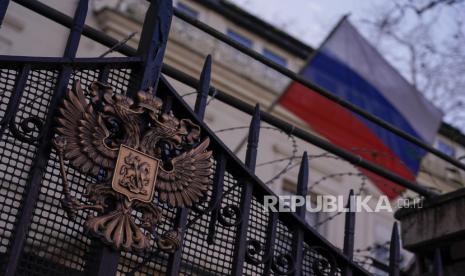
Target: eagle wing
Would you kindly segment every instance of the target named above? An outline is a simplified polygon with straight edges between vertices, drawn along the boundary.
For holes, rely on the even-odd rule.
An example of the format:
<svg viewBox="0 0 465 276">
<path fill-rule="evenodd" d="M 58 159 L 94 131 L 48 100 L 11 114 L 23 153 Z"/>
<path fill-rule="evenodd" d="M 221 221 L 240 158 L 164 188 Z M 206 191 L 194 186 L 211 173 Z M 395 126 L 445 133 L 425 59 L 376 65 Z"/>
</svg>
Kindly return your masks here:
<svg viewBox="0 0 465 276">
<path fill-rule="evenodd" d="M 174 158 L 170 161 L 172 168 L 169 172 L 161 167 L 159 169 L 156 188 L 159 193 L 159 197 L 160 201 L 165 202 L 174 207 L 190 207 L 201 199 L 207 190 L 210 181 L 211 169 L 212 164 L 211 159 L 212 151 L 206 151 L 209 144 L 209 139 L 207 138 L 198 146 Z"/>
<path fill-rule="evenodd" d="M 59 109 L 58 124 L 56 132 L 64 138 L 66 142 L 64 153 L 64 158 L 70 160 L 71 165 L 83 173 L 98 176 L 100 169 L 106 170 L 113 169 L 115 165 L 115 160 L 117 157 L 117 151 L 112 150 L 105 145 L 105 139 L 109 137 L 109 132 L 103 121 L 102 117 L 96 112 L 91 104 L 87 102 L 79 81 L 76 81 L 72 90 L 68 89 L 62 105 Z"/>
</svg>

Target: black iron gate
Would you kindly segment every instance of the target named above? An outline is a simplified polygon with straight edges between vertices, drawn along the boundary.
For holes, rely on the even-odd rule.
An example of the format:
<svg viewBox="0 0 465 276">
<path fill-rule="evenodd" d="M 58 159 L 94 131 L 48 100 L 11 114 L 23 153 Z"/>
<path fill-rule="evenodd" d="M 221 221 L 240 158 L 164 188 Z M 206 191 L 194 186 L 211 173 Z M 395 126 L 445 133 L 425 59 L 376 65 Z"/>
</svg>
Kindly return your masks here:
<svg viewBox="0 0 465 276">
<path fill-rule="evenodd" d="M 347 213 L 344 253 L 331 245 L 305 222 L 303 208 L 294 213 L 282 213 L 264 212 L 262 204 L 264 195 L 273 195 L 272 191 L 254 175 L 259 135 L 260 113 L 258 106 L 254 109 L 249 135 L 245 165 L 234 156 L 202 120 L 210 87 L 211 61 L 208 57 L 199 81 L 190 79 L 178 71 L 162 64 L 172 13 L 172 1 L 152 1 L 146 16 L 138 51 L 122 45 L 118 50 L 130 57 L 122 58 L 75 58 L 80 36 L 84 34 L 109 47 L 118 44 L 115 40 L 85 25 L 88 0 L 80 0 L 74 18 L 70 18 L 36 1 L 17 0 L 16 2 L 71 28 L 63 58 L 45 58 L 0 56 L 0 90 L 2 94 L 0 105 L 1 126 L 0 133 L 0 239 L 0 271 L 6 275 L 112 275 L 116 274 L 185 275 L 364 275 L 369 273 L 352 261 L 353 249 L 354 213 Z M 210 138 L 214 162 L 211 186 L 204 201 L 192 210 L 171 208 L 165 204 L 161 206 L 167 221 L 156 228 L 155 237 L 170 229 L 180 229 L 182 236 L 182 247 L 173 253 L 167 253 L 159 249 L 153 240 L 149 248 L 141 252 L 116 251 L 87 235 L 83 226 L 85 219 L 94 213 L 90 211 L 82 211 L 73 222 L 59 204 L 63 196 L 59 159 L 51 144 L 54 133 L 56 111 L 67 89 L 78 79 L 86 87 L 94 81 L 104 82 L 114 87 L 116 93 L 130 95 L 135 91 L 155 88 L 154 93 L 164 101 L 163 111 L 170 111 L 182 118 L 188 118 L 201 127 L 202 135 Z M 198 93 L 195 110 L 191 109 L 161 75 L 162 66 L 164 71 L 196 86 Z M 72 194 L 82 201 L 86 183 L 94 183 L 95 179 L 70 168 L 68 176 Z M 391 249 L 391 274 L 399 273 L 399 238 L 395 226 Z M 299 175 L 298 190 L 299 195 L 307 195 L 308 163 L 304 154 Z M 1 1 L 0 15 L 4 15 L 9 1 Z M 225 95 L 218 95 L 226 101 L 232 101 Z M 241 101 L 235 101 L 236 106 L 241 106 Z M 242 104 L 243 110 L 250 108 Z"/>
</svg>

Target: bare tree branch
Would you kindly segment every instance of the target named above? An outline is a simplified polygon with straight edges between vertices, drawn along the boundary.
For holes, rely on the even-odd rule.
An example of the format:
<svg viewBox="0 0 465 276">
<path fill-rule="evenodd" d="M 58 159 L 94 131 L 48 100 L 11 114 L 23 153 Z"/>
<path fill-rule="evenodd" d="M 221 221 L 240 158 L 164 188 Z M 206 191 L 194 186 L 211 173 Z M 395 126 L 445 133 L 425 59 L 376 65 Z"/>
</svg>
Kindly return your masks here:
<svg viewBox="0 0 465 276">
<path fill-rule="evenodd" d="M 391 61 L 395 60 L 395 65 L 401 71 L 406 73 L 406 77 L 410 80 L 412 84 L 430 100 L 445 112 L 445 120 L 458 127 L 465 127 L 464 107 L 465 99 L 465 81 L 463 77 L 465 73 L 465 30 L 464 26 L 465 0 L 431 0 L 427 1 L 415 0 L 398 0 L 393 3 L 389 2 L 385 7 L 381 7 L 377 13 L 370 18 L 365 18 L 362 22 L 371 28 L 374 43 Z M 443 27 L 447 24 L 447 29 Z"/>
</svg>

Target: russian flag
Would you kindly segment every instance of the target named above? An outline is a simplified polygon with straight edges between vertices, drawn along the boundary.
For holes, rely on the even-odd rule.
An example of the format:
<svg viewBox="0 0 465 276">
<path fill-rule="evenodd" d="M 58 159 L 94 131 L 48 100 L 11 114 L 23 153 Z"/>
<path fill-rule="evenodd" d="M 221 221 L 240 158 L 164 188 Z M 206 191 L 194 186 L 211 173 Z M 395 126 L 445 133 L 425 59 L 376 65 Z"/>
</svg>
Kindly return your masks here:
<svg viewBox="0 0 465 276">
<path fill-rule="evenodd" d="M 347 19 L 343 19 L 301 72 L 304 77 L 321 87 L 395 126 L 413 136 L 430 144 L 432 143 L 442 119 L 442 113 L 428 101 L 391 66 L 374 47 L 369 44 L 350 23 Z M 375 163 L 409 180 L 414 181 L 419 170 L 421 160 L 426 152 L 402 138 L 329 100 L 297 82 L 292 82 L 281 97 L 279 103 L 287 109 L 308 123 L 309 127 L 336 145 Z M 366 170 L 361 169 L 381 191 L 391 198 L 396 197 L 402 188 Z"/>
</svg>

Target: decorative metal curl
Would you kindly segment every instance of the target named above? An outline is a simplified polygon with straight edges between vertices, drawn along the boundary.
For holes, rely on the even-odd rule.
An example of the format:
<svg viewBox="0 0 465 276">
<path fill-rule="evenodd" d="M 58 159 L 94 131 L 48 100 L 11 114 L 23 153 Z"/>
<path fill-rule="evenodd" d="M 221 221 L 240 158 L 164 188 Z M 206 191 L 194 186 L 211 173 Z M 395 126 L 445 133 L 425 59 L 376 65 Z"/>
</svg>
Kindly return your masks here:
<svg viewBox="0 0 465 276">
<path fill-rule="evenodd" d="M 13 121 L 9 125 L 10 130 L 14 137 L 23 142 L 32 144 L 41 138 L 40 130 L 41 131 L 43 125 L 43 121 L 39 118 L 35 116 L 31 117 L 25 118 L 19 122 L 19 129 L 15 121 Z M 34 131 L 38 132 L 40 135 L 32 136 Z"/>
<path fill-rule="evenodd" d="M 222 225 L 229 227 L 236 226 L 240 224 L 242 220 L 241 211 L 238 207 L 231 204 L 230 204 L 221 208 L 219 213 L 218 220 Z"/>
<path fill-rule="evenodd" d="M 157 242 L 158 247 L 162 250 L 169 253 L 172 253 L 176 251 L 180 248 L 182 240 L 182 237 L 180 229 L 176 229 L 178 230 L 171 230 L 167 232 L 165 232 L 162 236 Z"/>
<path fill-rule="evenodd" d="M 266 262 L 268 258 L 265 258 L 265 249 L 263 244 L 257 240 L 255 239 L 249 239 L 248 241 L 247 239 L 246 261 L 249 263 L 256 265 Z"/>
<path fill-rule="evenodd" d="M 334 256 L 326 249 L 322 247 L 318 246 L 311 246 L 304 249 L 304 259 L 307 255 L 305 253 L 313 251 L 320 256 L 315 257 L 310 263 L 311 270 L 318 276 L 328 275 L 333 276 L 331 275 L 336 275 L 337 269 L 336 260 Z M 329 269 L 329 275 L 328 271 Z"/>
<path fill-rule="evenodd" d="M 272 266 L 272 270 L 277 274 L 280 275 L 289 275 L 295 272 L 295 261 L 291 255 L 287 253 L 284 254 L 281 254 L 273 258 Z"/>
</svg>

